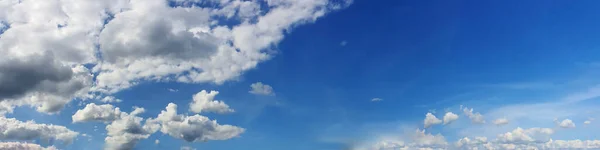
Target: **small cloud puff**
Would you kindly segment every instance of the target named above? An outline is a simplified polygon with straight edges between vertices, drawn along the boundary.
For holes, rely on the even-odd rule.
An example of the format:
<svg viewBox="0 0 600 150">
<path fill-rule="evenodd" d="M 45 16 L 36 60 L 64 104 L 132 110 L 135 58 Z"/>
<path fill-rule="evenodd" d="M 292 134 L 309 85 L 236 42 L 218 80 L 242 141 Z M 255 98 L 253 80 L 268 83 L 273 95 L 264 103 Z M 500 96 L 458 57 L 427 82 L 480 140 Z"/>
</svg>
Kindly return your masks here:
<svg viewBox="0 0 600 150">
<path fill-rule="evenodd" d="M 494 119 L 493 124 L 494 124 L 498 126 L 500 126 L 505 125 L 509 123 L 509 120 L 506 118 L 499 118 L 495 120 Z"/>
<path fill-rule="evenodd" d="M 251 89 L 249 92 L 249 93 L 257 95 L 266 95 L 271 96 L 275 95 L 275 94 L 272 87 L 270 85 L 264 84 L 261 82 L 257 82 L 250 85 Z"/>
<path fill-rule="evenodd" d="M 381 101 L 384 99 L 378 98 L 373 98 L 372 97 L 371 102 L 376 102 Z"/>
<path fill-rule="evenodd" d="M 451 112 L 447 112 L 444 116 L 443 119 L 443 124 L 446 125 L 451 123 L 455 121 L 459 118 L 459 116 Z"/>
<path fill-rule="evenodd" d="M 555 120 L 559 127 L 564 128 L 575 128 L 576 126 L 574 122 L 573 121 L 569 119 L 565 119 L 560 122 L 558 122 L 555 118 Z"/>
<path fill-rule="evenodd" d="M 442 123 L 442 120 L 439 119 L 431 113 L 427 113 L 426 116 L 426 118 L 424 120 L 424 128 L 429 128 L 430 126 Z"/>
</svg>

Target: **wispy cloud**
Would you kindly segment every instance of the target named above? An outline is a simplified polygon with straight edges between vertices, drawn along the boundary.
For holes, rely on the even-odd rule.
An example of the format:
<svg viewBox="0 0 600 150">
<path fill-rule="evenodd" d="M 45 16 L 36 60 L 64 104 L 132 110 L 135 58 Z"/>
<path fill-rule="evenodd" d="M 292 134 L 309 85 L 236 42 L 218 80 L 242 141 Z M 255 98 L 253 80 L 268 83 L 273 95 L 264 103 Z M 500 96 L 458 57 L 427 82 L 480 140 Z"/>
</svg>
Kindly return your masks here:
<svg viewBox="0 0 600 150">
<path fill-rule="evenodd" d="M 371 102 L 376 102 L 381 101 L 384 99 L 378 98 L 373 98 L 372 97 Z"/>
</svg>

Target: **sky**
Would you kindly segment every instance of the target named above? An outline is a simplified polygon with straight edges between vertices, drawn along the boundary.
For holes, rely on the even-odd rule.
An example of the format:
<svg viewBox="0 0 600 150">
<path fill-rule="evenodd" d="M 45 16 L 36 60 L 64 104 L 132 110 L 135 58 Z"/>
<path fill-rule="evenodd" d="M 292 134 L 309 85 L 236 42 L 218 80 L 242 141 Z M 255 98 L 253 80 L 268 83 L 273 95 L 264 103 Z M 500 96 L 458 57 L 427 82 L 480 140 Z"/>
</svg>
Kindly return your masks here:
<svg viewBox="0 0 600 150">
<path fill-rule="evenodd" d="M 38 0 L 0 0 L 0 149 L 129 150 L 171 149 L 176 150 L 282 150 L 369 150 L 436 149 L 462 150 L 477 149 L 600 149 L 600 127 L 595 118 L 600 119 L 600 46 L 600 14 L 596 7 L 600 2 L 591 0 L 569 1 L 532 0 L 526 1 L 361 0 Z"/>
</svg>

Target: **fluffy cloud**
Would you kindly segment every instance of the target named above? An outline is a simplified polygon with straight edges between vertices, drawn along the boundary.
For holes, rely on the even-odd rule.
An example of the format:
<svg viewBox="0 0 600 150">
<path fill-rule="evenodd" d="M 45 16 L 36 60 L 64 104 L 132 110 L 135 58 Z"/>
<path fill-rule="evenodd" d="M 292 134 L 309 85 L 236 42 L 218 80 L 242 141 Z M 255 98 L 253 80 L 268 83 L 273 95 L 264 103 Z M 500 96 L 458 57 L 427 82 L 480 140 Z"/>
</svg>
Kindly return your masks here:
<svg viewBox="0 0 600 150">
<path fill-rule="evenodd" d="M 190 104 L 190 111 L 195 112 L 193 113 L 209 112 L 213 112 L 222 114 L 226 113 L 230 113 L 234 112 L 234 110 L 229 108 L 229 106 L 222 101 L 216 100 L 214 100 L 215 96 L 219 94 L 219 92 L 217 91 L 213 91 L 207 92 L 206 90 L 202 90 L 202 91 L 198 93 L 193 96 L 193 100 Z"/>
<path fill-rule="evenodd" d="M 483 117 L 484 116 L 479 113 L 480 112 L 473 113 L 473 109 L 472 108 L 470 109 L 466 107 L 462 108 L 462 105 L 461 108 L 463 109 L 463 113 L 469 118 L 470 118 L 472 122 L 477 124 L 481 124 L 485 123 L 485 121 Z"/>
<path fill-rule="evenodd" d="M 246 129 L 230 125 L 223 125 L 219 124 L 214 120 L 210 120 L 209 118 L 197 114 L 192 116 L 185 116 L 177 113 L 177 104 L 169 103 L 165 110 L 161 111 L 157 118 L 151 119 L 148 122 L 160 127 L 160 131 L 173 137 L 184 140 L 188 142 L 201 142 L 211 140 L 225 140 L 237 137 L 245 131 Z"/>
<path fill-rule="evenodd" d="M 455 114 L 451 112 L 448 112 L 444 115 L 443 120 L 443 124 L 446 125 L 451 123 L 455 121 L 459 118 L 458 115 Z"/>
<path fill-rule="evenodd" d="M 408 139 L 406 142 L 402 140 L 386 140 L 378 142 L 372 146 L 370 146 L 367 148 L 354 148 L 352 149 L 360 150 L 364 149 L 373 150 L 385 150 L 408 149 L 442 149 L 447 148 L 448 143 L 446 141 L 445 137 L 439 134 L 435 135 L 427 133 L 423 130 L 417 129 L 416 131 L 408 135 Z"/>
<path fill-rule="evenodd" d="M 37 144 L 28 143 L 16 142 L 0 142 L 0 149 L 5 150 L 56 150 L 56 148 L 51 146 L 52 147 L 49 147 L 45 148 Z"/>
<path fill-rule="evenodd" d="M 139 140 L 146 139 L 153 133 L 156 132 L 157 128 L 153 126 L 142 125 L 143 118 L 136 116 L 146 110 L 136 107 L 131 113 L 121 112 L 120 109 L 109 104 L 100 105 L 88 104 L 85 108 L 76 112 L 72 117 L 74 122 L 89 122 L 93 121 L 100 122 L 112 122 L 106 126 L 107 134 L 108 135 L 105 139 L 105 149 L 109 149 L 126 150 L 133 149 Z"/>
<path fill-rule="evenodd" d="M 575 128 L 576 126 L 574 122 L 572 120 L 568 119 L 565 119 L 559 122 L 557 122 L 558 126 L 562 128 Z"/>
<path fill-rule="evenodd" d="M 89 98 L 88 92 L 114 93 L 144 81 L 173 81 L 189 83 L 211 82 L 219 84 L 239 77 L 243 72 L 255 68 L 258 64 L 271 58 L 275 47 L 284 37 L 285 33 L 302 24 L 312 23 L 329 12 L 347 7 L 352 0 L 337 1 L 329 0 L 284 1 L 253 1 L 233 0 L 209 1 L 210 6 L 195 4 L 206 3 L 194 0 L 178 0 L 170 2 L 163 0 L 47 0 L 43 1 L 27 0 L 0 2 L 0 49 L 0 113 L 10 113 L 16 106 L 35 106 L 39 112 L 54 113 L 59 111 L 74 98 Z M 93 66 L 90 70 L 82 65 Z"/>
<path fill-rule="evenodd" d="M 584 120 L 584 124 L 588 125 L 592 123 L 591 122 L 590 120 L 586 120 L 585 122 Z"/>
<path fill-rule="evenodd" d="M 550 137 L 554 132 L 554 130 L 549 128 L 531 128 L 527 129 L 517 128 L 510 132 L 498 135 L 497 140 L 503 143 L 529 143 L 534 142 L 545 141 L 549 139 Z"/>
<path fill-rule="evenodd" d="M 442 123 L 442 120 L 439 119 L 431 113 L 427 113 L 425 118 L 424 121 L 424 128 L 429 128 L 430 126 Z"/>
<path fill-rule="evenodd" d="M 600 140 L 553 140 L 551 139 L 543 145 L 542 149 L 600 149 Z"/>
<path fill-rule="evenodd" d="M 42 140 L 58 140 L 62 141 L 66 143 L 71 143 L 73 140 L 80 133 L 70 130 L 63 126 L 54 125 L 50 124 L 38 124 L 33 121 L 28 121 L 24 122 L 11 118 L 0 117 L 0 140 L 18 140 L 25 141 L 41 139 Z"/>
<path fill-rule="evenodd" d="M 595 149 L 600 148 L 600 140 L 555 140 L 549 139 L 550 135 L 554 134 L 554 130 L 547 128 L 529 128 L 527 129 L 517 128 L 512 131 L 500 134 L 494 139 L 490 140 L 486 137 L 476 137 L 472 138 L 466 137 L 458 139 L 454 144 L 448 144 L 447 140 L 441 134 L 434 135 L 430 133 L 426 133 L 425 130 L 418 130 L 409 136 L 407 140 L 386 140 L 380 141 L 366 148 L 356 147 L 350 148 L 354 150 L 385 150 L 408 149 L 466 149 L 470 150 L 483 149 Z"/>
<path fill-rule="evenodd" d="M 109 104 L 99 105 L 93 104 L 95 103 L 91 103 L 86 105 L 83 109 L 76 111 L 76 113 L 72 116 L 72 120 L 74 123 L 79 122 L 99 121 L 102 122 L 111 122 L 115 120 L 120 118 L 123 112 L 121 112 L 119 108 L 115 108 L 115 107 Z"/>
<path fill-rule="evenodd" d="M 269 85 L 263 84 L 262 82 L 259 82 L 251 84 L 251 90 L 248 92 L 250 93 L 258 95 L 275 95 L 273 91 L 273 88 Z"/>
<path fill-rule="evenodd" d="M 499 118 L 495 120 L 494 119 L 493 124 L 494 124 L 498 126 L 500 126 L 505 125 L 509 123 L 509 120 L 506 118 Z"/>
<path fill-rule="evenodd" d="M 192 83 L 205 82 L 213 82 L 219 84 L 225 81 L 237 78 L 242 72 L 256 67 L 258 63 L 269 59 L 271 55 L 269 49 L 283 39 L 285 31 L 289 31 L 293 27 L 303 24 L 313 22 L 328 12 L 341 8 L 339 3 L 326 0 L 290 1 L 244 1 L 238 0 L 214 1 L 212 7 L 190 7 L 197 1 L 185 0 L 177 1 L 174 7 L 169 7 L 166 1 L 154 0 L 150 1 L 131 1 L 129 9 L 125 11 L 116 13 L 99 36 L 100 50 L 104 59 L 96 69 L 98 73 L 98 86 L 110 92 L 115 92 L 121 89 L 134 85 L 136 80 L 169 80 Z M 240 24 L 227 24 L 214 18 L 220 18 L 239 20 Z M 262 9 L 261 6 L 269 6 L 269 9 Z"/>
<path fill-rule="evenodd" d="M 161 142 L 158 140 L 159 139 L 155 140 L 155 142 L 153 143 L 158 144 Z"/>
</svg>

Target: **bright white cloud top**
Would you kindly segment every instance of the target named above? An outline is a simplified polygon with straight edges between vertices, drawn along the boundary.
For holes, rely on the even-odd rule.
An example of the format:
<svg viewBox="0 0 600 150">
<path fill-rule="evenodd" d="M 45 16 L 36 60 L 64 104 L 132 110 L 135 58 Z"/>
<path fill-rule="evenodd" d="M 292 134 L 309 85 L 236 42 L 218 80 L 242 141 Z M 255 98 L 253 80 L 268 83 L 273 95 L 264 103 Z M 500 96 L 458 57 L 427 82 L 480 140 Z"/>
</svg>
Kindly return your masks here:
<svg viewBox="0 0 600 150">
<path fill-rule="evenodd" d="M 222 101 L 216 100 L 214 100 L 215 96 L 220 93 L 217 91 L 213 91 L 207 92 L 206 90 L 202 90 L 202 91 L 198 93 L 193 96 L 193 100 L 190 104 L 190 111 L 195 113 L 210 112 L 218 113 L 222 114 L 226 113 L 230 113 L 234 112 L 234 110 L 229 108 L 229 106 Z"/>
<path fill-rule="evenodd" d="M 558 126 L 562 128 L 575 128 L 576 126 L 574 122 L 572 120 L 568 119 L 565 119 L 559 122 L 557 122 Z"/>
<path fill-rule="evenodd" d="M 441 124 L 442 122 L 442 120 L 438 119 L 436 116 L 431 113 L 427 113 L 425 118 L 423 122 L 424 124 L 424 128 L 428 128 L 432 126 L 432 125 Z"/>
<path fill-rule="evenodd" d="M 455 121 L 459 118 L 459 116 L 451 112 L 447 112 L 444 116 L 443 119 L 443 124 L 446 125 L 451 123 Z"/>
</svg>

